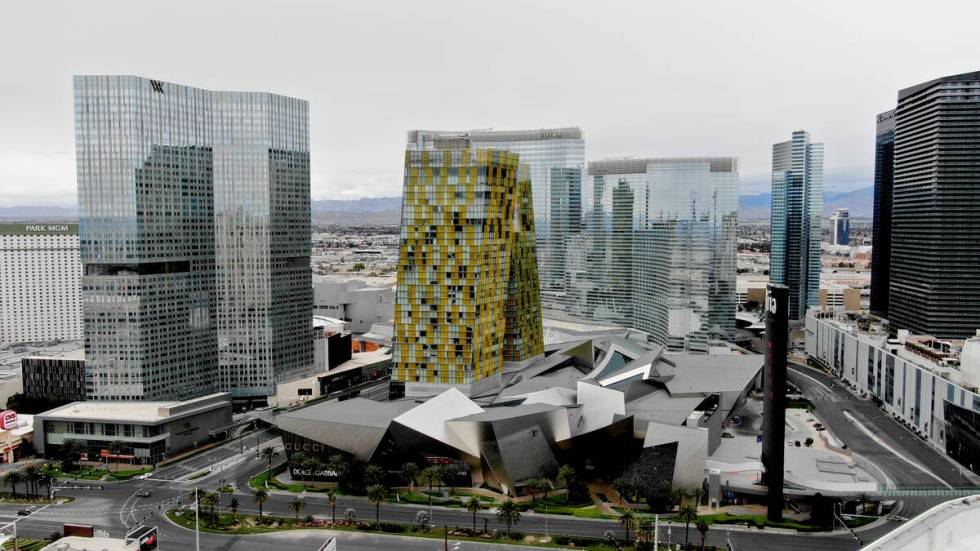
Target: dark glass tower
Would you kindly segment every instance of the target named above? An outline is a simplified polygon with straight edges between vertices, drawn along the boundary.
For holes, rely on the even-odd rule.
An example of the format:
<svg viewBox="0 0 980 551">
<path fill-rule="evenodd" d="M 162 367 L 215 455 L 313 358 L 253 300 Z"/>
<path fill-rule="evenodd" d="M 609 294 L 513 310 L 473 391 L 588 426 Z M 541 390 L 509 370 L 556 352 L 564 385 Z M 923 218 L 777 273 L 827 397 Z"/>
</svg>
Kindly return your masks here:
<svg viewBox="0 0 980 551">
<path fill-rule="evenodd" d="M 877 115 L 874 190 L 872 260 L 870 310 L 878 316 L 887 317 L 888 313 L 890 261 L 891 251 L 891 213 L 894 176 L 895 110 Z"/>
<path fill-rule="evenodd" d="M 944 338 L 964 338 L 972 336 L 980 325 L 980 187 L 980 71 L 940 78 L 899 91 L 896 111 L 894 181 L 891 227 L 891 248 L 888 315 L 893 328 Z"/>
</svg>

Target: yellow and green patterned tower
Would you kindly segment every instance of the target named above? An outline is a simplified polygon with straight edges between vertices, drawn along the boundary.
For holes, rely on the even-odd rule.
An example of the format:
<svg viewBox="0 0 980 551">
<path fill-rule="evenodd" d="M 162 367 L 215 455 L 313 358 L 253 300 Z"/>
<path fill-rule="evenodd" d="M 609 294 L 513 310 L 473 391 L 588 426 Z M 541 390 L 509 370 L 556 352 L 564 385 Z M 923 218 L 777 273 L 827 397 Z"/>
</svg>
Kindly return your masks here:
<svg viewBox="0 0 980 551">
<path fill-rule="evenodd" d="M 472 384 L 501 375 L 504 362 L 521 362 L 543 352 L 543 345 L 529 177 L 519 164 L 519 156 L 506 150 L 456 148 L 406 152 L 393 345 L 393 379 L 413 386 L 454 385 L 468 391 Z"/>
</svg>

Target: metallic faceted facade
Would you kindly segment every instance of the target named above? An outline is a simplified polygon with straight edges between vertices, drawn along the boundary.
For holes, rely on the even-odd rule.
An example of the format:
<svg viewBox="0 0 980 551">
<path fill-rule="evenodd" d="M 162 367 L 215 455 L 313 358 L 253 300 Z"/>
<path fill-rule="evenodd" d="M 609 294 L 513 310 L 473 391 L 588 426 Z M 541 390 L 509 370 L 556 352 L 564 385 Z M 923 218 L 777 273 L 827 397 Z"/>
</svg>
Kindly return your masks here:
<svg viewBox="0 0 980 551">
<path fill-rule="evenodd" d="M 312 294 L 309 271 L 309 196 L 307 103 L 264 93 L 216 92 L 131 76 L 77 76 L 74 80 L 75 121 L 81 257 L 84 267 L 82 287 L 87 379 L 91 382 L 90 398 L 104 400 L 183 400 L 226 389 L 239 396 L 272 394 L 275 382 L 307 369 L 313 362 L 311 331 Z M 230 362 L 229 349 L 237 355 Z"/>
<path fill-rule="evenodd" d="M 980 71 L 941 78 L 899 91 L 895 120 L 894 163 L 894 189 L 892 197 L 888 316 L 892 329 L 908 329 L 914 334 L 926 334 L 941 338 L 966 338 L 974 335 L 980 322 L 980 168 Z"/>
<path fill-rule="evenodd" d="M 808 307 L 819 304 L 820 255 L 823 176 L 823 143 L 811 143 L 809 132 L 793 131 L 792 140 L 773 144 L 771 230 L 770 281 L 789 286 L 790 320 L 799 320 L 803 318 Z"/>
<path fill-rule="evenodd" d="M 543 345 L 537 270 L 534 252 L 534 224 L 529 177 L 519 164 L 519 156 L 512 152 L 489 149 L 454 148 L 439 150 L 407 150 L 405 158 L 405 173 L 392 357 L 394 380 L 409 383 L 429 383 L 466 385 L 502 374 L 504 361 L 519 362 L 542 353 Z"/>
</svg>

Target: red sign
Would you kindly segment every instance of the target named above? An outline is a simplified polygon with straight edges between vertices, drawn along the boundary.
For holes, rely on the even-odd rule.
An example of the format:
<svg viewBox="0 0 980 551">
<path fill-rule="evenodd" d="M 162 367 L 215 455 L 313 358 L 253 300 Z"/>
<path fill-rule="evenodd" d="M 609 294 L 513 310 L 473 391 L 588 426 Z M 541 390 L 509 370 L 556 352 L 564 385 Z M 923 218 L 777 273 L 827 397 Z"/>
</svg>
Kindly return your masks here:
<svg viewBox="0 0 980 551">
<path fill-rule="evenodd" d="M 0 427 L 4 430 L 10 430 L 18 427 L 18 422 L 17 415 L 16 411 L 12 410 L 7 410 L 0 412 Z"/>
</svg>

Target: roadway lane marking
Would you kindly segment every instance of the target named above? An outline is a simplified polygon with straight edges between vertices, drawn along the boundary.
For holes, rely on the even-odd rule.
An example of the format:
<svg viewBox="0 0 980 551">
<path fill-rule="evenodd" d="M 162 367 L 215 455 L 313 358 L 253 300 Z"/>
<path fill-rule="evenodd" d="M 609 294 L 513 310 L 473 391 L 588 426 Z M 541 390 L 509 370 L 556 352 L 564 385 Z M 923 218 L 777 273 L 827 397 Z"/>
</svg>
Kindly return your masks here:
<svg viewBox="0 0 980 551">
<path fill-rule="evenodd" d="M 953 490 L 953 487 L 935 474 L 925 467 L 913 461 L 893 448 L 881 439 L 869 429 L 862 424 L 848 411 L 844 409 L 843 415 L 861 431 L 878 444 L 893 454 L 917 469 L 933 478 L 948 488 Z"/>
</svg>

